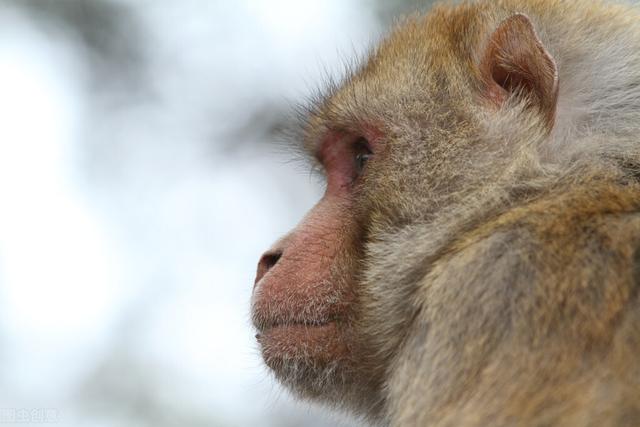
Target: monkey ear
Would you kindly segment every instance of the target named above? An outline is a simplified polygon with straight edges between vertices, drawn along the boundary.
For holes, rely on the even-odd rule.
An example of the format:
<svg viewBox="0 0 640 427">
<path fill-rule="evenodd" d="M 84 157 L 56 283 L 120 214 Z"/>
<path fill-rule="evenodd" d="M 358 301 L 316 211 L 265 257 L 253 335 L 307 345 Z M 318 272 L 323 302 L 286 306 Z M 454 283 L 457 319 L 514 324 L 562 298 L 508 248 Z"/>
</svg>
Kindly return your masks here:
<svg viewBox="0 0 640 427">
<path fill-rule="evenodd" d="M 558 76 L 556 62 L 546 49 L 540 40 L 530 19 L 525 14 L 516 14 L 501 22 L 488 41 L 480 67 L 484 83 L 486 96 L 498 105 L 502 105 L 507 98 L 513 94 L 527 97 L 533 105 L 537 106 L 551 129 L 554 121 L 558 91 Z"/>
</svg>

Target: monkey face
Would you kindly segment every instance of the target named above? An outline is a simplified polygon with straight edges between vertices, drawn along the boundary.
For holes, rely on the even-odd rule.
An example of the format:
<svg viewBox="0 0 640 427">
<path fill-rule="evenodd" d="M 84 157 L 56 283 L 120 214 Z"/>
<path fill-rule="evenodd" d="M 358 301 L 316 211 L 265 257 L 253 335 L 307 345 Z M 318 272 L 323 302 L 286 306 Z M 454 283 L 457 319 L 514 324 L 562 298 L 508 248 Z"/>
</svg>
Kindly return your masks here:
<svg viewBox="0 0 640 427">
<path fill-rule="evenodd" d="M 279 379 L 304 395 L 313 397 L 344 394 L 348 384 L 357 381 L 355 373 L 358 369 L 356 361 L 360 360 L 354 330 L 355 310 L 359 264 L 362 250 L 362 227 L 357 213 L 358 195 L 361 184 L 360 180 L 369 159 L 373 154 L 374 144 L 365 138 L 342 132 L 328 132 L 313 151 L 325 170 L 327 181 L 325 194 L 293 231 L 279 241 L 260 258 L 252 300 L 252 320 L 258 332 L 257 337 L 265 361 Z"/>
</svg>

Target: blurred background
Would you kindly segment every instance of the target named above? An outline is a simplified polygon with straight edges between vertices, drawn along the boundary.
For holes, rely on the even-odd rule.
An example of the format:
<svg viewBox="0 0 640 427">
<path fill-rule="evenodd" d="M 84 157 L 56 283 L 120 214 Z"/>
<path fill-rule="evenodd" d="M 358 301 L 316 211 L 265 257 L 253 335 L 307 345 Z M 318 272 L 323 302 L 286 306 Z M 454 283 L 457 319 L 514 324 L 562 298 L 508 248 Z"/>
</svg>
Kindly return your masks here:
<svg viewBox="0 0 640 427">
<path fill-rule="evenodd" d="M 257 260 L 264 249 L 295 224 L 322 193 L 322 183 L 278 143 L 277 130 L 289 125 L 291 108 L 316 91 L 329 76 L 339 77 L 346 63 L 363 55 L 401 14 L 424 8 L 427 1 L 319 0 L 312 2 L 289 0 L 91 0 L 0 0 L 0 424 L 91 426 L 356 426 L 356 422 L 292 399 L 263 368 L 249 317 L 249 301 Z"/>
</svg>

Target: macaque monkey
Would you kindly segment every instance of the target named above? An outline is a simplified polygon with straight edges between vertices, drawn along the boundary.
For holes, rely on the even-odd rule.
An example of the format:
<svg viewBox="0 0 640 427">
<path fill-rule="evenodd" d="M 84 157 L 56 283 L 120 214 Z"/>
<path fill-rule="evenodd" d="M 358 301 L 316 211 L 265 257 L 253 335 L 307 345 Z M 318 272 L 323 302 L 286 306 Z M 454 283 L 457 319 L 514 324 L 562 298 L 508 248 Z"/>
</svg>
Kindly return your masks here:
<svg viewBox="0 0 640 427">
<path fill-rule="evenodd" d="M 276 377 L 295 394 L 346 410 L 377 426 L 640 426 L 640 14 L 635 8 L 592 0 L 484 0 L 436 7 L 425 16 L 412 16 L 399 25 L 342 84 L 331 88 L 309 108 L 299 139 L 326 175 L 326 193 L 300 224 L 260 258 L 252 300 L 252 317 L 263 358 Z"/>
</svg>

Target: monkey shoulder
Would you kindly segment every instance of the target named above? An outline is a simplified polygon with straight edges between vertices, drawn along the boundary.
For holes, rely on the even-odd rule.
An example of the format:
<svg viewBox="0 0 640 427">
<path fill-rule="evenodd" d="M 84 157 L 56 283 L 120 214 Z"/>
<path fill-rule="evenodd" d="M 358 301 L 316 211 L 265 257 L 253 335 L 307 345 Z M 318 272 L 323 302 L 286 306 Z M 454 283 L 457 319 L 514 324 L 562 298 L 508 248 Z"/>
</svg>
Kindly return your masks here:
<svg viewBox="0 0 640 427">
<path fill-rule="evenodd" d="M 428 396 L 422 403 L 430 408 L 425 417 L 443 420 L 442 425 L 599 425 L 628 425 L 621 421 L 640 412 L 640 364 L 637 357 L 640 351 L 640 187 L 603 184 L 567 187 L 503 213 L 467 234 L 436 262 L 423 282 L 418 297 L 421 309 L 407 340 L 407 347 L 423 348 L 418 357 L 401 361 L 412 370 L 424 373 L 421 384 L 406 382 L 413 377 L 400 375 L 396 385 L 400 400 L 417 395 Z M 575 408 L 586 404 L 589 424 Z M 430 394 L 427 390 L 446 390 L 446 393 Z"/>
<path fill-rule="evenodd" d="M 631 268 L 640 261 L 640 185 L 625 185 L 606 183 L 587 183 L 554 190 L 500 213 L 467 233 L 452 246 L 451 252 L 473 253 L 477 256 L 486 258 L 489 253 L 494 253 L 496 257 L 510 256 L 519 258 L 540 268 L 544 269 L 544 273 L 554 273 L 559 276 L 569 273 L 574 263 L 580 271 L 589 266 L 607 267 L 608 272 L 620 272 L 621 262 Z M 478 251 L 479 246 L 487 249 Z"/>
<path fill-rule="evenodd" d="M 541 341 L 553 336 L 560 340 L 569 339 L 586 348 L 595 344 L 607 346 L 618 323 L 632 307 L 639 309 L 640 279 L 640 185 L 592 184 L 566 187 L 504 212 L 464 235 L 448 249 L 447 253 L 435 262 L 424 282 L 420 299 L 424 301 L 442 301 L 442 304 L 431 305 L 435 318 L 443 314 L 438 311 L 458 310 L 459 314 L 448 319 L 474 318 L 495 326 L 497 334 L 511 330 L 534 346 Z M 466 330 L 474 328 L 463 321 L 460 327 Z"/>
<path fill-rule="evenodd" d="M 565 303 L 582 295 L 594 304 L 606 305 L 616 293 L 621 300 L 635 294 L 640 286 L 640 185 L 628 185 L 604 182 L 561 187 L 520 206 L 510 209 L 465 235 L 452 252 L 460 254 L 454 262 L 475 265 L 474 270 L 491 274 L 515 287 L 539 286 L 556 296 L 548 300 Z"/>
</svg>

